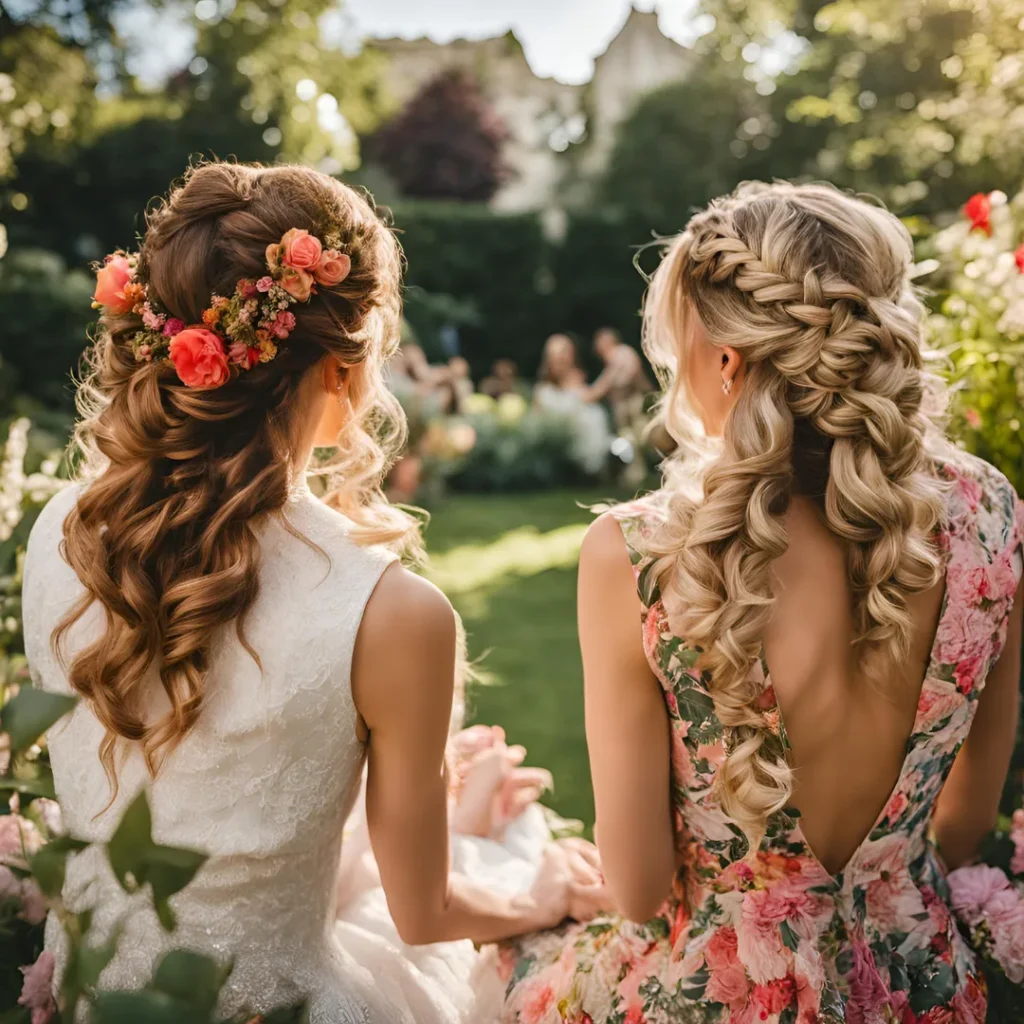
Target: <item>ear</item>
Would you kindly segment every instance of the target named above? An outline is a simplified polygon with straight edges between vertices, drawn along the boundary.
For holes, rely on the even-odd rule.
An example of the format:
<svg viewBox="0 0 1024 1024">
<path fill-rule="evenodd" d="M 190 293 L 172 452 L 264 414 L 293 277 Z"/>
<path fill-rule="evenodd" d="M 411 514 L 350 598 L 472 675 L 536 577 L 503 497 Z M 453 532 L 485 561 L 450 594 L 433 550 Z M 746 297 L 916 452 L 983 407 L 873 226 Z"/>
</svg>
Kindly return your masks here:
<svg viewBox="0 0 1024 1024">
<path fill-rule="evenodd" d="M 339 396 L 343 395 L 348 385 L 349 369 L 333 355 L 326 355 L 322 362 L 322 381 L 324 389 L 330 395 Z"/>
<path fill-rule="evenodd" d="M 730 388 L 737 380 L 745 364 L 745 360 L 742 354 L 734 347 L 726 345 L 721 347 L 720 369 L 723 385 L 727 384 Z"/>
</svg>

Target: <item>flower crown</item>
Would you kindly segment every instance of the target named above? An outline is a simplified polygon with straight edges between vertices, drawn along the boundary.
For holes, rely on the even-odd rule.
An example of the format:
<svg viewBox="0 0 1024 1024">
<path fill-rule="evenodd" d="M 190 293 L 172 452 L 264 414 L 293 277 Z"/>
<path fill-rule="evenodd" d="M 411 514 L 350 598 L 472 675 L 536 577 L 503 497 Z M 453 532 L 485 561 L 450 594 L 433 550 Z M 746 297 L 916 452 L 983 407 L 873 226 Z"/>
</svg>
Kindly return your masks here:
<svg viewBox="0 0 1024 1024">
<path fill-rule="evenodd" d="M 323 242 L 304 229 L 292 228 L 266 249 L 267 274 L 256 280 L 240 279 L 231 298 L 213 294 L 210 307 L 203 312 L 201 324 L 189 325 L 165 312 L 150 296 L 146 285 L 137 279 L 139 254 L 118 251 L 108 256 L 98 271 L 93 307 L 114 315 L 133 313 L 141 317 L 144 326 L 128 339 L 139 362 L 167 358 L 173 363 L 179 378 L 186 386 L 209 390 L 225 385 L 235 374 L 275 358 L 279 342 L 287 339 L 297 322 L 288 306 L 309 301 L 319 285 L 330 288 L 344 281 L 351 269 L 351 258 L 341 250 L 340 237 L 328 235 Z"/>
</svg>

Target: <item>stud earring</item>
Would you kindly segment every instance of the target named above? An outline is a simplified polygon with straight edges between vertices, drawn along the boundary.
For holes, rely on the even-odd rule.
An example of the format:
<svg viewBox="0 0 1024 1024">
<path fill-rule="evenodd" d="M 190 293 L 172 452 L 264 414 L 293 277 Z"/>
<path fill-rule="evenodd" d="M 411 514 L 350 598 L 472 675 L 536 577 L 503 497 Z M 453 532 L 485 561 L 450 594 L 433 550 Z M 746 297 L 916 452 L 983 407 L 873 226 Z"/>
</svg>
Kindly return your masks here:
<svg viewBox="0 0 1024 1024">
<path fill-rule="evenodd" d="M 733 378 L 723 379 L 722 390 L 725 395 L 730 395 L 732 390 L 733 384 Z"/>
</svg>

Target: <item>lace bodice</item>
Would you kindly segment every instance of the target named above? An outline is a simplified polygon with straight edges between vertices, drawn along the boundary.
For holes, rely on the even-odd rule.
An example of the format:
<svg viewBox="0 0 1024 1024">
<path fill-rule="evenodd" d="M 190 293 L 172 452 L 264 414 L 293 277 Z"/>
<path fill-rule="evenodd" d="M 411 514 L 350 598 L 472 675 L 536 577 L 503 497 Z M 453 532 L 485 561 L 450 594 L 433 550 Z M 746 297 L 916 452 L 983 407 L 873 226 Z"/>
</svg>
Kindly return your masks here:
<svg viewBox="0 0 1024 1024">
<path fill-rule="evenodd" d="M 144 893 L 129 899 L 114 879 L 101 848 L 92 848 L 69 863 L 64 899 L 73 910 L 93 906 L 99 937 L 123 917 L 126 929 L 118 954 L 101 979 L 105 987 L 133 987 L 148 981 L 155 959 L 167 948 L 186 946 L 236 962 L 223 996 L 225 1013 L 244 1007 L 262 1011 L 301 996 L 311 997 L 313 1024 L 397 1021 L 370 979 L 333 937 L 333 893 L 344 823 L 358 791 L 364 757 L 350 685 L 350 665 L 363 607 L 393 555 L 381 548 L 359 547 L 348 538 L 348 522 L 302 488 L 291 496 L 281 516 L 262 525 L 260 593 L 246 620 L 245 634 L 259 656 L 263 670 L 243 648 L 232 626 L 225 629 L 211 655 L 206 704 L 195 728 L 166 761 L 157 779 L 150 780 L 138 750 L 127 749 L 119 773 L 120 791 L 109 808 L 110 789 L 97 753 L 104 730 L 85 701 L 48 736 L 57 793 L 69 832 L 87 840 L 106 840 L 141 787 L 149 786 L 155 841 L 202 850 L 211 856 L 190 886 L 171 901 L 179 923 L 173 936 L 163 933 Z M 24 611 L 27 650 L 37 687 L 67 693 L 67 676 L 50 648 L 51 631 L 83 589 L 60 553 L 63 520 L 76 499 L 78 488 L 72 486 L 49 502 L 32 531 L 25 568 Z M 101 629 L 102 610 L 94 606 L 72 629 L 67 642 L 68 660 Z M 51 920 L 46 939 L 61 964 L 62 929 Z M 155 678 L 150 689 L 155 713 L 165 699 Z M 310 543 L 289 532 L 282 519 Z"/>
</svg>

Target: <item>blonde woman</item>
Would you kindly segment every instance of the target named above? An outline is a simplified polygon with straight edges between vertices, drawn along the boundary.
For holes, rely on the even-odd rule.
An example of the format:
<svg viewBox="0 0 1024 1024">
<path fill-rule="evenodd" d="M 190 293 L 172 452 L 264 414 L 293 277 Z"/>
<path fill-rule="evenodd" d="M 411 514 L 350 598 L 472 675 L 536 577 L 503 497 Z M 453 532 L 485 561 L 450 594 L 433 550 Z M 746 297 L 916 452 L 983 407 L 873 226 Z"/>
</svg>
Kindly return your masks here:
<svg viewBox="0 0 1024 1024">
<path fill-rule="evenodd" d="M 222 1012 L 261 1011 L 305 997 L 313 1024 L 449 1022 L 455 1011 L 424 994 L 412 1014 L 399 1005 L 333 929 L 334 892 L 345 822 L 368 764 L 366 814 L 383 888 L 398 932 L 407 942 L 490 941 L 555 924 L 580 905 L 565 855 L 551 847 L 529 892 L 504 896 L 449 871 L 445 753 L 455 677 L 456 627 L 453 611 L 440 592 L 399 565 L 397 553 L 417 543 L 415 521 L 385 503 L 379 488 L 405 421 L 381 374 L 399 344 L 401 255 L 394 237 L 360 193 L 308 168 L 211 164 L 197 168 L 152 214 L 138 254 L 116 253 L 100 269 L 95 299 L 102 316 L 81 398 L 82 479 L 48 504 L 32 530 L 25 568 L 26 646 L 38 686 L 83 698 L 49 737 L 57 793 L 72 835 L 105 841 L 140 788 L 148 786 L 156 841 L 205 851 L 211 858 L 174 904 L 178 930 L 166 934 L 147 900 L 127 898 L 98 847 L 69 863 L 64 897 L 74 912 L 92 906 L 96 941 L 123 925 L 120 949 L 100 979 L 105 988 L 141 986 L 169 945 L 194 948 L 234 964 L 223 995 Z M 329 507 L 311 494 L 304 479 L 314 446 L 338 449 L 329 471 Z M 63 967 L 62 930 L 52 921 L 46 943 Z"/>
<path fill-rule="evenodd" d="M 700 213 L 668 245 L 644 309 L 647 353 L 666 378 L 665 418 L 681 448 L 651 499 L 601 517 L 585 539 L 579 574 L 579 624 L 585 674 L 587 726 L 603 872 L 620 913 L 503 946 L 500 961 L 508 985 L 502 1019 L 520 1024 L 911 1022 L 981 1024 L 987 1006 L 979 968 L 952 921 L 945 871 L 971 858 L 994 820 L 1018 722 L 1024 509 L 1000 473 L 949 445 L 928 420 L 932 383 L 923 371 L 919 310 L 907 288 L 910 238 L 885 210 L 825 186 L 746 186 Z"/>
</svg>

